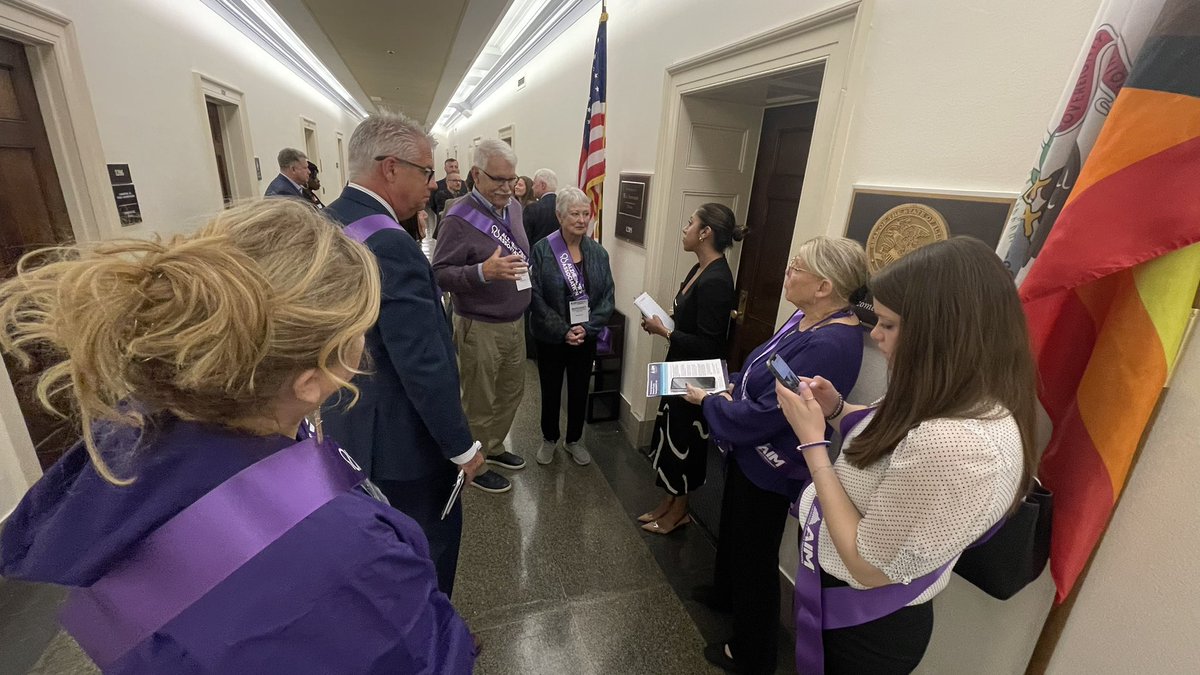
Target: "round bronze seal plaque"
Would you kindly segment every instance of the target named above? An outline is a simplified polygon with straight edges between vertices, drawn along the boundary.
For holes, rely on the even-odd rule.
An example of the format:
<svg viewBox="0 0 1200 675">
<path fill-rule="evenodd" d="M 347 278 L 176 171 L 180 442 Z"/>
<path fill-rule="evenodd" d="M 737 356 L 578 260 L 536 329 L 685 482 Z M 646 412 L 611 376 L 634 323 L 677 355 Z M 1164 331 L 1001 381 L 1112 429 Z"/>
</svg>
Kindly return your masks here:
<svg viewBox="0 0 1200 675">
<path fill-rule="evenodd" d="M 892 208 L 879 218 L 868 235 L 866 249 L 870 271 L 874 273 L 916 249 L 934 242 L 948 239 L 949 233 L 945 219 L 938 211 L 928 206 L 916 203 L 907 203 Z"/>
</svg>

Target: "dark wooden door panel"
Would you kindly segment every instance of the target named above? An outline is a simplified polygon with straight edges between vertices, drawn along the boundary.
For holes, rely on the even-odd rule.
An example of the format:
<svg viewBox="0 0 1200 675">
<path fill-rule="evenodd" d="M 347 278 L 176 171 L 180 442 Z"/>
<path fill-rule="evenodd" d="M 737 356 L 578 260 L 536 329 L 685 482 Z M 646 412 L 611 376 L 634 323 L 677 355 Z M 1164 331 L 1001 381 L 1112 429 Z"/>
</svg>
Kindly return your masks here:
<svg viewBox="0 0 1200 675">
<path fill-rule="evenodd" d="M 728 361 L 731 369 L 740 369 L 746 356 L 773 335 L 785 268 L 787 264 L 815 119 L 816 103 L 768 109 L 765 113 L 747 219 L 750 233 L 744 243 L 738 272 L 739 315 L 733 325 Z"/>
<path fill-rule="evenodd" d="M 0 39 L 0 276 L 10 277 L 21 255 L 36 248 L 73 242 L 72 230 L 23 45 Z M 73 424 L 47 412 L 36 398 L 37 375 L 55 359 L 44 353 L 33 353 L 31 368 L 23 369 L 11 358 L 4 357 L 24 418 L 43 468 L 49 467 L 79 436 Z"/>
</svg>

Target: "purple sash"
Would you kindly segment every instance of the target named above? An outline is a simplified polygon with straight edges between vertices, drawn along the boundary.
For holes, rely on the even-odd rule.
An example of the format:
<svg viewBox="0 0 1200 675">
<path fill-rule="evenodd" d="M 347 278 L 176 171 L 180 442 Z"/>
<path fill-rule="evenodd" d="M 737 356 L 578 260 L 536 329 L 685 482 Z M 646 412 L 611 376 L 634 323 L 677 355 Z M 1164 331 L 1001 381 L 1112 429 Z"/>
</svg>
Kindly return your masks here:
<svg viewBox="0 0 1200 675">
<path fill-rule="evenodd" d="M 59 618 L 81 647 L 104 670 L 201 598 L 317 509 L 365 479 L 329 444 L 319 445 L 312 438 L 280 450 L 232 476 L 149 534 L 126 558 L 91 586 L 72 590 Z"/>
<path fill-rule="evenodd" d="M 485 213 L 475 206 L 469 201 L 465 199 L 458 202 L 447 211 L 446 215 L 459 217 L 469 223 L 479 231 L 488 236 L 505 248 L 509 255 L 518 255 L 527 265 L 529 261 L 527 252 L 523 250 L 516 241 L 508 224 L 491 215 Z M 478 201 L 473 194 L 471 200 Z"/>
<path fill-rule="evenodd" d="M 547 237 L 551 249 L 559 266 L 560 271 L 570 290 L 572 300 L 587 300 L 588 298 L 584 282 L 580 277 L 560 230 L 554 232 Z"/>
<path fill-rule="evenodd" d="M 823 631 L 859 625 L 884 617 L 910 604 L 935 583 L 948 570 L 955 559 L 951 559 L 937 569 L 906 584 L 897 583 L 861 590 L 846 586 L 822 588 L 819 557 L 819 533 L 823 516 L 818 499 L 814 496 L 811 507 L 800 523 L 799 550 L 800 565 L 797 570 L 794 599 L 794 612 L 796 631 L 795 656 L 798 675 L 819 675 L 824 672 Z M 869 408 L 843 416 L 841 427 L 843 437 L 874 408 Z M 1003 524 L 1006 519 L 1002 518 L 967 548 L 985 543 Z"/>
<path fill-rule="evenodd" d="M 363 244 L 371 235 L 385 229 L 404 229 L 387 215 L 377 214 L 362 218 L 344 227 L 343 232 L 352 239 Z"/>
</svg>

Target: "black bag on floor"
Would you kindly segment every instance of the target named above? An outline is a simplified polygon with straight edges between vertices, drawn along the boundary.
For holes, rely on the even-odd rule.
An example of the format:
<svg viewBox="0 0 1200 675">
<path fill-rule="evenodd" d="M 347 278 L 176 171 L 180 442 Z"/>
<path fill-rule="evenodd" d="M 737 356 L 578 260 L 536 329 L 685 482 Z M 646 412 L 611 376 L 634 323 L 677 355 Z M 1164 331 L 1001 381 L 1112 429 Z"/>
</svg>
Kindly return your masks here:
<svg viewBox="0 0 1200 675">
<path fill-rule="evenodd" d="M 1041 575 L 1049 558 L 1053 504 L 1053 494 L 1035 479 L 1035 484 L 1017 509 L 991 538 L 983 544 L 967 549 L 955 564 L 954 571 L 968 581 L 990 595 L 1001 600 L 1007 600 Z"/>
</svg>

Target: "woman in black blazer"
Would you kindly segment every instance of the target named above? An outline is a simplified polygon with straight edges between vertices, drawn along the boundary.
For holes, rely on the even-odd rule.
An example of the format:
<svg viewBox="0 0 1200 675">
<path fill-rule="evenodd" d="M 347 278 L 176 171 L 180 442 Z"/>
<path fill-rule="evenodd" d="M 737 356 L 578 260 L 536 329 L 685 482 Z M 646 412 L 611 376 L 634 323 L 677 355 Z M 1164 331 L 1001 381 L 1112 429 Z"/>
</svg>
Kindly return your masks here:
<svg viewBox="0 0 1200 675">
<path fill-rule="evenodd" d="M 733 277 L 723 252 L 745 235 L 745 227 L 739 227 L 731 210 L 722 204 L 706 202 L 692 215 L 683 231 L 682 242 L 684 250 L 696 254 L 698 261 L 685 278 L 674 301 L 674 330 L 668 330 L 657 316 L 642 321 L 642 327 L 646 332 L 666 338 L 670 343 L 666 361 L 726 358 L 730 315 L 736 304 Z M 699 406 L 689 403 L 683 397 L 671 396 L 662 398 L 656 418 L 652 441 L 653 463 L 656 473 L 656 484 L 667 493 L 657 507 L 639 517 L 645 531 L 666 534 L 691 521 L 687 510 L 688 494 L 703 485 L 706 477 L 708 430 Z"/>
</svg>

